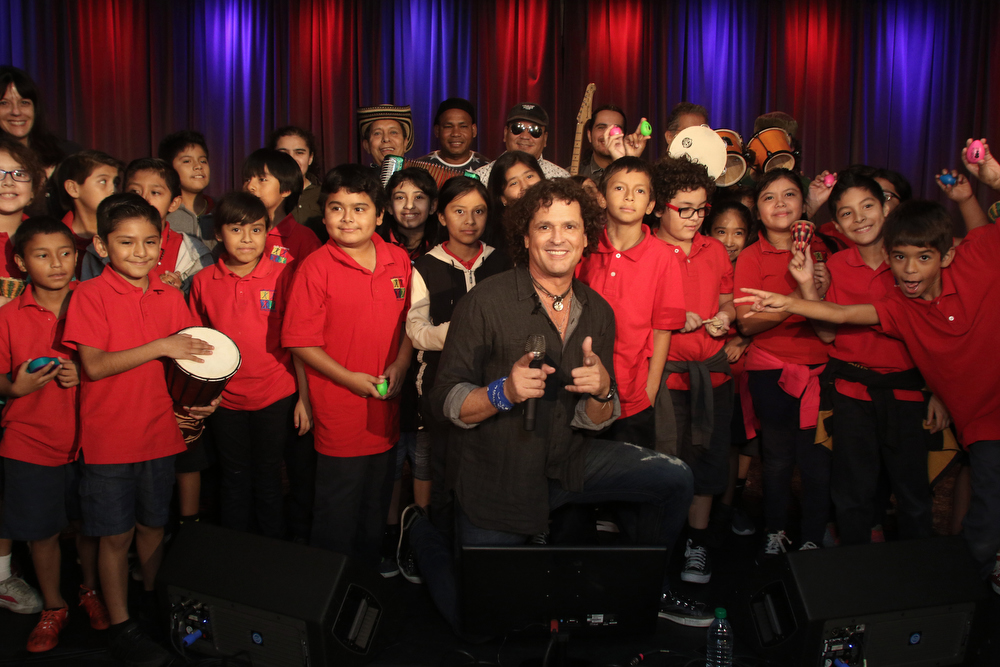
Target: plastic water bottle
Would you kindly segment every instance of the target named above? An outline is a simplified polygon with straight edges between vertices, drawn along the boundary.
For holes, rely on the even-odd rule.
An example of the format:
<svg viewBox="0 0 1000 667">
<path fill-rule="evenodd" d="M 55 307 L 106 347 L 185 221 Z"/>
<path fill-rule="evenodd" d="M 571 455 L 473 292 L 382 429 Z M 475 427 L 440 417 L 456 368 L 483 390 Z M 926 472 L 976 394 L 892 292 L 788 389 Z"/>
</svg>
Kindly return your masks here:
<svg viewBox="0 0 1000 667">
<path fill-rule="evenodd" d="M 725 608 L 715 608 L 715 618 L 708 631 L 706 667 L 732 667 L 733 661 L 733 630 L 726 618 L 727 614 Z"/>
</svg>

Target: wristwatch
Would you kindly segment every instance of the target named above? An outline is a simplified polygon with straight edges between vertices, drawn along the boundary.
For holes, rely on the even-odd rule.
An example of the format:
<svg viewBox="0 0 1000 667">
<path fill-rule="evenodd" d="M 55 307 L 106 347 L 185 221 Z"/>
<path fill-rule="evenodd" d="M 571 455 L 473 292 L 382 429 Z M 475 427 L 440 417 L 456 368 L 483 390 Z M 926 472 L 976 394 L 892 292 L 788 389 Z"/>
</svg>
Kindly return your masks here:
<svg viewBox="0 0 1000 667">
<path fill-rule="evenodd" d="M 606 396 L 602 397 L 596 396 L 591 393 L 590 397 L 597 401 L 602 403 L 606 403 L 612 400 L 615 396 L 617 392 L 617 386 L 614 378 L 611 378 L 611 382 L 610 386 L 609 391 Z"/>
</svg>

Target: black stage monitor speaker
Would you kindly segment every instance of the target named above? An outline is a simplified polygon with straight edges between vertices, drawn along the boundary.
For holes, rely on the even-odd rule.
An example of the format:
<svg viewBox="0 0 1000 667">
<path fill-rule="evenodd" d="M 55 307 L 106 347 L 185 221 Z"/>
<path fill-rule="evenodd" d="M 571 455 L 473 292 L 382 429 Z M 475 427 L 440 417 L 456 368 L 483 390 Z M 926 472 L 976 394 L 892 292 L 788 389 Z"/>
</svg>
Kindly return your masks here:
<svg viewBox="0 0 1000 667">
<path fill-rule="evenodd" d="M 986 598 L 985 584 L 977 575 L 977 568 L 962 538 L 935 538 L 794 552 L 764 565 L 739 592 L 740 607 L 734 621 L 739 637 L 778 664 L 808 667 L 830 667 L 837 658 L 846 665 L 871 667 L 956 665 L 963 662 L 973 629 L 977 605 Z"/>
<path fill-rule="evenodd" d="M 501 636 L 512 630 L 537 625 L 548 628 L 550 621 L 558 621 L 561 629 L 607 637 L 648 635 L 655 633 L 664 571 L 667 560 L 665 547 L 573 547 L 532 545 L 528 546 L 463 546 L 461 554 L 463 623 L 465 632 L 476 635 Z"/>
<path fill-rule="evenodd" d="M 157 585 L 170 617 L 170 635 L 176 647 L 203 655 L 243 657 L 255 666 L 332 665 L 358 665 L 369 661 L 383 644 L 388 617 L 382 580 L 378 573 L 336 553 L 204 524 L 188 524 L 179 531 L 162 565 Z"/>
</svg>

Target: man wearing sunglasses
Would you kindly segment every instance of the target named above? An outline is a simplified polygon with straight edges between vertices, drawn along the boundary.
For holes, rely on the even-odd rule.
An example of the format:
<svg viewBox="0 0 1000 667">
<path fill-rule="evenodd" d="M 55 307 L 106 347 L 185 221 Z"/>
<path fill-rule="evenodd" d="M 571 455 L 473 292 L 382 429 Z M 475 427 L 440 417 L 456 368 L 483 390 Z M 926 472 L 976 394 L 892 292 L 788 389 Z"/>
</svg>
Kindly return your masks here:
<svg viewBox="0 0 1000 667">
<path fill-rule="evenodd" d="M 548 113 L 539 105 L 530 103 L 522 103 L 513 107 L 508 113 L 504 133 L 504 140 L 506 151 L 520 150 L 530 154 L 537 159 L 546 178 L 551 179 L 571 176 L 568 171 L 541 157 L 547 142 L 547 127 L 549 123 Z M 475 170 L 481 181 L 488 186 L 493 162 Z"/>
</svg>

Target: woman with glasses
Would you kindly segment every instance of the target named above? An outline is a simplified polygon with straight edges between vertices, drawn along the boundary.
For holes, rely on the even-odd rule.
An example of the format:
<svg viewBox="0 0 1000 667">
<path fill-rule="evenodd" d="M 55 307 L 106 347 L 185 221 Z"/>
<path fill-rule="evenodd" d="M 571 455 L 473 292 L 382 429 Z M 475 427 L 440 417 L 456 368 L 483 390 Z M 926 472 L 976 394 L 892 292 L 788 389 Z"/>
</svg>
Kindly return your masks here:
<svg viewBox="0 0 1000 667">
<path fill-rule="evenodd" d="M 803 317 L 760 313 L 749 319 L 744 318 L 750 305 L 738 305 L 736 311 L 741 334 L 753 337 L 746 356 L 749 396 L 743 396 L 744 411 L 752 403 L 761 439 L 766 540 L 760 557 L 765 558 L 779 555 L 792 544 L 787 532 L 793 470 L 798 465 L 802 481 L 802 520 L 797 542 L 801 549 L 814 549 L 822 545 L 830 513 L 830 451 L 815 441 L 819 407 L 819 377 L 828 359 L 828 346 L 818 336 L 811 323 Z M 789 294 L 798 291 L 798 285 L 787 269 L 793 250 L 792 226 L 804 216 L 804 194 L 800 178 L 790 170 L 776 169 L 765 173 L 756 188 L 756 204 L 761 227 L 759 241 L 745 249 L 738 258 L 735 271 L 735 294 L 741 294 L 741 288 L 753 288 Z M 818 262 L 814 278 L 820 298 L 831 284 L 823 262 Z M 827 249 L 819 238 L 814 238 L 808 252 L 825 254 Z"/>
</svg>

